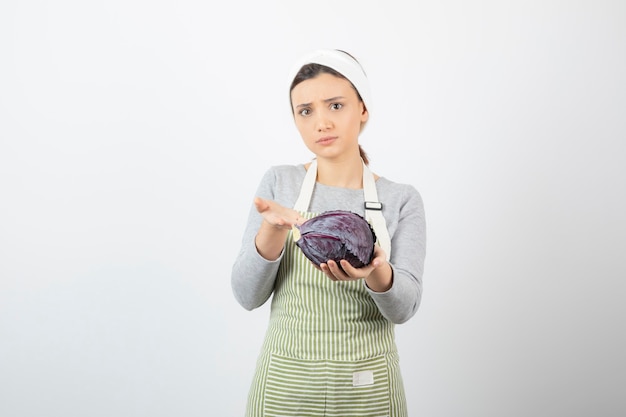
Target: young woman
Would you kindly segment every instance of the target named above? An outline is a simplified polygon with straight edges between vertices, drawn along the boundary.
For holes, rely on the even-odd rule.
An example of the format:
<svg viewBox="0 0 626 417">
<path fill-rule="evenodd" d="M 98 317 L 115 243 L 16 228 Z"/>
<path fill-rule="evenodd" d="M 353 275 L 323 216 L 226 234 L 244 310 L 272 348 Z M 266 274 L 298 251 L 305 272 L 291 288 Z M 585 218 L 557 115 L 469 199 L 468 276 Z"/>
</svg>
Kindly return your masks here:
<svg viewBox="0 0 626 417">
<path fill-rule="evenodd" d="M 270 320 L 248 399 L 246 416 L 356 416 L 360 417 L 407 416 L 406 402 L 393 326 L 407 321 L 415 314 L 421 301 L 423 267 L 425 255 L 425 221 L 422 199 L 414 186 L 392 182 L 369 171 L 367 156 L 359 144 L 359 135 L 370 116 L 371 100 L 368 80 L 361 66 L 351 55 L 339 50 L 320 50 L 306 56 L 296 64 L 290 88 L 290 101 L 295 123 L 304 143 L 315 156 L 310 163 L 270 167 L 260 182 L 244 234 L 240 251 L 233 265 L 231 281 L 235 297 L 244 308 L 251 310 L 260 306 L 272 297 Z M 358 270 L 344 260 L 313 265 L 293 242 L 291 229 L 313 216 L 329 210 L 347 210 L 361 215 L 370 222 L 378 239 L 372 262 Z"/>
</svg>

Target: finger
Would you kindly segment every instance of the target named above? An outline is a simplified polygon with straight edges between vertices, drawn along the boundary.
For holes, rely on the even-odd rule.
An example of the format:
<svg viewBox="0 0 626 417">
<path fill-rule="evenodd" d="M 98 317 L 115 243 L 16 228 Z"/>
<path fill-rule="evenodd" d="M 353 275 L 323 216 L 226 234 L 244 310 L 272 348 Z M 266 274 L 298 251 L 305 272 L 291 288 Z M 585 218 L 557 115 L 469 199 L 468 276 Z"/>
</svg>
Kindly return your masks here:
<svg viewBox="0 0 626 417">
<path fill-rule="evenodd" d="M 350 277 L 354 277 L 359 275 L 358 274 L 359 270 L 355 268 L 346 260 L 341 259 L 340 262 L 341 268 L 346 275 Z"/>
<path fill-rule="evenodd" d="M 354 279 L 359 279 L 365 276 L 369 275 L 372 269 L 373 269 L 371 265 L 365 266 L 361 268 L 356 268 L 352 266 L 349 262 L 345 260 L 341 260 L 340 263 L 343 270 L 346 275 Z"/>
<path fill-rule="evenodd" d="M 330 259 L 327 263 L 331 273 L 339 280 L 346 280 L 350 278 L 339 266 L 335 261 L 331 260 Z"/>
<path fill-rule="evenodd" d="M 320 263 L 319 269 L 329 278 L 333 281 L 338 281 L 338 279 L 333 275 L 328 266 L 326 263 L 322 263 L 321 265 Z"/>
</svg>

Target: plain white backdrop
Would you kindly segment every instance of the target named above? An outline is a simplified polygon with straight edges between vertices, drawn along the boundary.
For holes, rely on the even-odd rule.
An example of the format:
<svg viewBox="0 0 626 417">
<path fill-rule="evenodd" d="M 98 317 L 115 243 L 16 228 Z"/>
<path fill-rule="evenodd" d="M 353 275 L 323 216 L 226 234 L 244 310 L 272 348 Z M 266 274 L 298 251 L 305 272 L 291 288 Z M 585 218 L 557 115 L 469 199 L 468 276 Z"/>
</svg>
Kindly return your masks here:
<svg viewBox="0 0 626 417">
<path fill-rule="evenodd" d="M 396 328 L 411 417 L 623 416 L 626 412 L 625 267 L 622 254 L 626 245 L 626 4 L 621 0 L 423 1 L 153 1 L 7 0 L 0 7 L 0 417 L 100 417 L 241 416 L 269 313 L 269 305 L 248 313 L 235 302 L 230 287 L 230 271 L 257 184 L 269 165 L 305 162 L 311 158 L 297 134 L 289 112 L 286 76 L 297 57 L 313 49 L 329 47 L 347 50 L 360 60 L 371 80 L 375 107 L 361 143 L 371 157 L 372 170 L 394 181 L 413 184 L 423 195 L 427 217 L 428 245 L 422 306 L 413 320 Z"/>
</svg>

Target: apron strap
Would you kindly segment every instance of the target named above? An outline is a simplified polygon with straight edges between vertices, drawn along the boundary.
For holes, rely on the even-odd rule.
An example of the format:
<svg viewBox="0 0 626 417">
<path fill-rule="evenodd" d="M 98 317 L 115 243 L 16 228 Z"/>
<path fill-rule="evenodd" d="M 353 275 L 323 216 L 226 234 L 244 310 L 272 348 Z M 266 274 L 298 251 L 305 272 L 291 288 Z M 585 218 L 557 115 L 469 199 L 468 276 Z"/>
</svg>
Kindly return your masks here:
<svg viewBox="0 0 626 417">
<path fill-rule="evenodd" d="M 309 208 L 310 202 L 313 192 L 317 176 L 317 163 L 316 159 L 313 159 L 307 171 L 301 187 L 300 194 L 294 206 L 294 210 L 302 212 L 307 212 Z"/>
<path fill-rule="evenodd" d="M 390 261 L 391 251 L 391 243 L 390 238 L 384 217 L 382 213 L 383 205 L 379 201 L 375 184 L 374 176 L 364 162 L 363 165 L 363 184 L 365 201 L 364 204 L 365 212 L 367 221 L 372 225 L 380 245 L 385 252 L 387 261 Z"/>
<path fill-rule="evenodd" d="M 385 220 L 382 211 L 383 205 L 379 202 L 376 189 L 374 177 L 367 166 L 363 161 L 363 179 L 365 218 L 372 226 L 377 237 L 379 245 L 383 248 L 389 261 L 391 253 L 391 243 Z M 303 212 L 308 211 L 317 176 L 317 162 L 315 158 L 311 163 L 303 181 L 299 196 L 294 206 L 295 210 Z"/>
</svg>

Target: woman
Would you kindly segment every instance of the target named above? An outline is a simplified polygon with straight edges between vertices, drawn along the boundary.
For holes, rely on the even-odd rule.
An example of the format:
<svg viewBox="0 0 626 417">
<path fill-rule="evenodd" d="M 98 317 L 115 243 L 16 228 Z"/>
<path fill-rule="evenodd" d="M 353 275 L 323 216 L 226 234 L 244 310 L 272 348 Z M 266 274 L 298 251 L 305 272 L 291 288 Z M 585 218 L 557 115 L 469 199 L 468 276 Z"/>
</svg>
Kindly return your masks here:
<svg viewBox="0 0 626 417">
<path fill-rule="evenodd" d="M 394 333 L 394 325 L 405 322 L 415 314 L 421 299 L 423 266 L 425 254 L 425 224 L 423 204 L 418 191 L 411 185 L 399 184 L 373 174 L 369 169 L 367 156 L 359 144 L 359 135 L 370 116 L 371 100 L 368 80 L 361 66 L 351 55 L 339 50 L 319 50 L 305 57 L 296 65 L 290 88 L 290 103 L 296 126 L 306 146 L 315 156 L 311 163 L 271 167 L 261 180 L 243 237 L 242 246 L 233 266 L 231 281 L 235 297 L 244 308 L 251 310 L 262 305 L 272 296 L 270 320 L 248 399 L 246 416 L 407 416 L 406 403 Z M 293 242 L 291 229 L 313 216 L 329 210 L 347 210 L 368 218 L 378 238 L 372 261 L 365 267 L 355 268 L 344 260 L 313 265 Z"/>
</svg>

